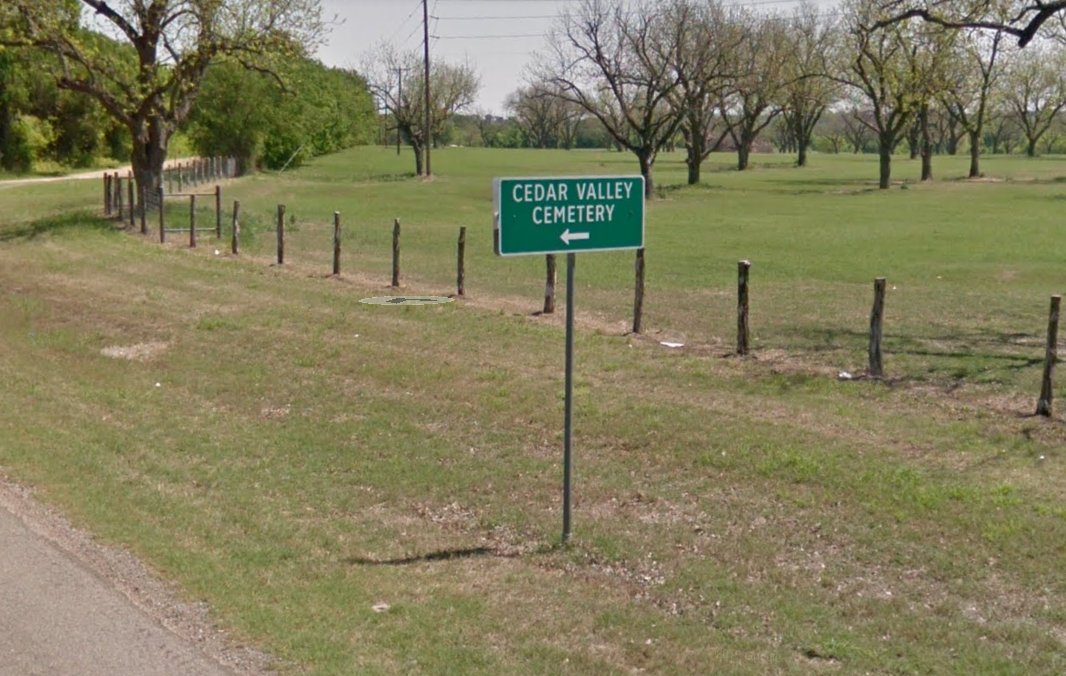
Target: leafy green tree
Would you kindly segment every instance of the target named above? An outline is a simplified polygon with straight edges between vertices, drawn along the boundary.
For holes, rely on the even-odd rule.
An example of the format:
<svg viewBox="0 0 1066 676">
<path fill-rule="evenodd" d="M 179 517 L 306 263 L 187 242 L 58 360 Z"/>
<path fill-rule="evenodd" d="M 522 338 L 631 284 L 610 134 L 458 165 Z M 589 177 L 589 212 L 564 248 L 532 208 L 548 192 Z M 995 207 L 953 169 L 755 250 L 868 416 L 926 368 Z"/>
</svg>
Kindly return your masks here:
<svg viewBox="0 0 1066 676">
<path fill-rule="evenodd" d="M 276 59 L 290 57 L 301 48 L 310 48 L 319 42 L 327 29 L 321 14 L 321 0 L 4 0 L 0 7 L 0 43 L 36 49 L 56 56 L 50 74 L 60 88 L 83 93 L 97 100 L 110 115 L 129 130 L 132 148 L 131 160 L 139 187 L 151 191 L 161 186 L 162 170 L 171 137 L 188 117 L 210 63 L 226 54 L 248 67 L 271 72 Z M 100 48 L 103 36 L 88 29 L 81 10 L 91 10 L 96 25 L 102 25 L 125 46 L 120 52 Z"/>
</svg>

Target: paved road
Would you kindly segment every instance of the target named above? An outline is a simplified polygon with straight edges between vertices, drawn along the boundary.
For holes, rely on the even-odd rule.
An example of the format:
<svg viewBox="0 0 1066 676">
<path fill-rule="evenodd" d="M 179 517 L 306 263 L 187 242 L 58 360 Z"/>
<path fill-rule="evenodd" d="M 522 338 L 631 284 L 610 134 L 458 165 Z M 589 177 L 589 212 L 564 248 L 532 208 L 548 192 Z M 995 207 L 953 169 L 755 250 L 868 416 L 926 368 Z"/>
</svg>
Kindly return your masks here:
<svg viewBox="0 0 1066 676">
<path fill-rule="evenodd" d="M 50 675 L 109 676 L 125 674 L 143 676 L 190 674 L 198 676 L 230 673 L 195 647 L 167 630 L 91 569 L 42 535 L 30 529 L 25 522 L 0 503 L 0 676 Z"/>
</svg>

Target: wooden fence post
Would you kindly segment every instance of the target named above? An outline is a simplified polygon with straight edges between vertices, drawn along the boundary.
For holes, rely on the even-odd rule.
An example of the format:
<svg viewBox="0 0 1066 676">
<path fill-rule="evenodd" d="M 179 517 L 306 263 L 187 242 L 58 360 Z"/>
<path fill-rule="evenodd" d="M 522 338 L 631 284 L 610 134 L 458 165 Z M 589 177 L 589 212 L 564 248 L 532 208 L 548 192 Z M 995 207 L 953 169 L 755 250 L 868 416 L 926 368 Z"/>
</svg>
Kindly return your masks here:
<svg viewBox="0 0 1066 676">
<path fill-rule="evenodd" d="M 339 275 L 341 271 L 341 217 L 340 212 L 335 211 L 334 214 L 333 252 L 333 275 Z"/>
<path fill-rule="evenodd" d="M 165 197 L 163 188 L 161 186 L 158 190 L 159 203 L 158 207 L 159 209 L 159 234 L 160 244 L 165 243 Z"/>
<path fill-rule="evenodd" d="M 284 265 L 284 228 L 285 206 L 280 204 L 277 207 L 277 265 Z"/>
<path fill-rule="evenodd" d="M 141 235 L 148 235 L 147 222 L 147 189 L 143 186 L 139 186 L 140 207 L 139 210 Z"/>
<path fill-rule="evenodd" d="M 129 205 L 129 226 L 132 231 L 136 224 L 135 203 L 135 190 L 134 181 L 132 176 L 128 178 L 127 185 L 127 194 Z"/>
<path fill-rule="evenodd" d="M 111 178 L 109 173 L 105 172 L 103 176 L 104 202 L 103 207 L 105 216 L 110 216 L 112 211 L 111 202 Z"/>
<path fill-rule="evenodd" d="M 466 226 L 461 226 L 457 243 L 457 297 L 465 297 L 465 256 L 466 234 Z"/>
<path fill-rule="evenodd" d="M 393 246 L 392 287 L 399 287 L 400 283 L 400 219 L 394 219 L 393 234 Z"/>
<path fill-rule="evenodd" d="M 216 222 L 216 239 L 221 239 L 222 235 L 222 202 L 221 187 L 217 185 L 215 187 L 215 200 Z"/>
<path fill-rule="evenodd" d="M 183 179 L 184 171 L 182 163 L 178 163 L 175 170 L 177 186 L 177 190 L 179 193 L 183 191 L 184 177 Z"/>
<path fill-rule="evenodd" d="M 737 355 L 747 355 L 749 351 L 749 300 L 748 285 L 751 263 L 747 260 L 740 260 L 738 264 L 738 290 L 737 321 Z"/>
<path fill-rule="evenodd" d="M 1052 415 L 1053 403 L 1053 376 L 1054 366 L 1057 359 L 1057 340 L 1061 295 L 1053 295 L 1051 299 L 1048 328 L 1045 362 L 1043 373 L 1041 392 L 1036 411 L 1037 415 L 1049 417 Z"/>
<path fill-rule="evenodd" d="M 123 217 L 124 203 L 122 184 L 122 177 L 117 171 L 115 174 L 115 201 L 116 215 L 117 219 L 121 221 Z"/>
<path fill-rule="evenodd" d="M 232 224 L 232 233 L 231 250 L 234 255 L 239 255 L 239 239 L 240 225 L 239 221 L 240 201 L 235 200 L 233 205 Z"/>
<path fill-rule="evenodd" d="M 870 326 L 869 353 L 869 376 L 877 378 L 883 377 L 882 351 L 881 347 L 882 337 L 882 327 L 886 282 L 885 278 L 875 278 L 874 289 L 874 301 L 871 313 Z"/>
<path fill-rule="evenodd" d="M 555 288 L 557 279 L 556 262 L 555 254 L 546 254 L 545 258 L 546 264 L 546 275 L 544 299 L 542 314 L 553 314 L 555 305 Z"/>
<path fill-rule="evenodd" d="M 190 194 L 190 213 L 189 226 L 190 235 L 189 244 L 190 248 L 195 248 L 197 244 L 196 241 L 196 194 Z"/>
<path fill-rule="evenodd" d="M 645 288 L 645 251 L 644 247 L 637 249 L 635 256 L 635 289 L 632 333 L 639 334 L 642 330 L 642 319 Z"/>
</svg>

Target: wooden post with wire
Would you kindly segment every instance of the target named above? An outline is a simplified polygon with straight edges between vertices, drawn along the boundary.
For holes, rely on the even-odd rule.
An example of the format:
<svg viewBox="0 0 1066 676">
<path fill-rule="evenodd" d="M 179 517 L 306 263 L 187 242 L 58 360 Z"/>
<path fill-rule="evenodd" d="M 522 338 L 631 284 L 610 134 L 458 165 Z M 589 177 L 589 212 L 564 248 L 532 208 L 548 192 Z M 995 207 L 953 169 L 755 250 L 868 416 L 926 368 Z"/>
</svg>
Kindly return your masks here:
<svg viewBox="0 0 1066 676">
<path fill-rule="evenodd" d="M 874 378 L 883 378 L 882 347 L 882 328 L 886 282 L 885 278 L 876 278 L 874 286 L 874 301 L 871 313 L 869 348 L 869 375 Z"/>
<path fill-rule="evenodd" d="M 399 218 L 394 218 L 392 249 L 393 254 L 392 273 L 392 281 L 391 286 L 397 289 L 400 285 L 400 234 L 401 228 Z"/>
<path fill-rule="evenodd" d="M 546 273 L 544 299 L 542 314 L 553 314 L 555 307 L 555 290 L 557 278 L 556 259 L 554 254 L 545 254 L 546 268 Z"/>
<path fill-rule="evenodd" d="M 232 224 L 232 228 L 231 251 L 233 255 L 239 255 L 239 244 L 240 224 L 239 220 L 240 202 L 241 201 L 235 200 L 233 205 Z"/>
<path fill-rule="evenodd" d="M 284 227 L 285 205 L 279 204 L 277 207 L 277 222 L 276 226 L 277 248 L 277 265 L 284 265 Z"/>
<path fill-rule="evenodd" d="M 333 275 L 339 275 L 341 271 L 341 213 L 335 210 L 334 215 L 333 246 Z"/>
<path fill-rule="evenodd" d="M 190 194 L 190 208 L 189 229 L 190 235 L 189 244 L 190 248 L 195 248 L 197 244 L 196 239 L 196 194 Z"/>
<path fill-rule="evenodd" d="M 740 260 L 738 264 L 738 294 L 737 317 L 737 355 L 748 355 L 750 338 L 749 325 L 749 300 L 748 285 L 751 263 L 747 260 Z"/>
<path fill-rule="evenodd" d="M 1043 372 L 1041 392 L 1037 407 L 1036 414 L 1047 417 L 1052 416 L 1053 404 L 1053 377 L 1054 367 L 1057 360 L 1057 338 L 1061 299 L 1061 295 L 1052 295 L 1051 300 L 1048 327 L 1045 362 Z"/>
<path fill-rule="evenodd" d="M 645 288 L 645 250 L 643 247 L 636 250 L 635 259 L 635 288 L 633 318 L 632 331 L 635 334 L 640 334 L 642 330 L 642 319 Z"/>
<path fill-rule="evenodd" d="M 465 257 L 466 235 L 466 226 L 461 226 L 457 243 L 457 297 L 465 297 Z"/>
</svg>

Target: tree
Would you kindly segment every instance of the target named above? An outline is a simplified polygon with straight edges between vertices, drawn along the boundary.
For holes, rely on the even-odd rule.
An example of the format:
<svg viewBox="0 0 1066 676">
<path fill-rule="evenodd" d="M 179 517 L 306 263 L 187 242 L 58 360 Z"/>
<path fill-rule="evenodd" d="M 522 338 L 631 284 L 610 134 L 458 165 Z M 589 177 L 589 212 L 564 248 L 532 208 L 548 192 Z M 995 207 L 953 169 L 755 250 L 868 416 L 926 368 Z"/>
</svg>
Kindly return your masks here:
<svg viewBox="0 0 1066 676">
<path fill-rule="evenodd" d="M 720 102 L 727 92 L 732 78 L 728 58 L 740 43 L 742 37 L 717 0 L 699 3 L 688 0 L 675 0 L 668 7 L 667 21 L 676 28 L 677 43 L 671 54 L 671 62 L 678 78 L 678 86 L 669 101 L 681 119 L 681 130 L 686 150 L 689 185 L 699 183 L 702 163 L 720 144 L 729 131 L 721 115 Z"/>
<path fill-rule="evenodd" d="M 195 149 L 202 154 L 223 154 L 235 157 L 242 172 L 260 166 L 277 169 L 291 161 L 290 166 L 297 166 L 306 158 L 336 151 L 371 139 L 376 132 L 373 105 L 367 87 L 360 77 L 352 72 L 329 68 L 311 59 L 295 59 L 279 66 L 279 73 L 288 84 L 284 89 L 273 78 L 244 68 L 228 57 L 213 62 L 206 75 L 186 129 Z"/>
<path fill-rule="evenodd" d="M 1060 26 L 1066 13 L 1066 0 L 880 0 L 881 14 L 872 25 L 878 28 L 916 18 L 948 28 L 978 28 L 999 31 L 1017 37 L 1019 47 L 1028 46 L 1049 21 Z"/>
<path fill-rule="evenodd" d="M 663 21 L 662 8 L 651 4 L 637 6 L 624 3 L 610 6 L 603 0 L 585 0 L 577 12 L 564 14 L 558 26 L 549 36 L 550 54 L 542 58 L 535 68 L 535 79 L 551 83 L 559 97 L 579 106 L 600 122 L 617 145 L 636 155 L 645 184 L 645 196 L 653 195 L 652 168 L 659 150 L 673 138 L 681 122 L 680 114 L 669 102 L 679 84 L 669 56 L 677 42 L 676 27 Z"/>
<path fill-rule="evenodd" d="M 430 126 L 428 139 L 425 127 L 425 78 L 422 57 L 415 51 L 400 53 L 392 45 L 382 44 L 375 51 L 366 55 L 363 67 L 370 89 L 389 110 L 399 130 L 414 151 L 416 174 L 423 175 L 426 144 L 433 142 L 444 133 L 452 116 L 473 104 L 480 86 L 479 79 L 471 66 L 450 64 L 439 60 L 431 63 L 430 80 Z"/>
<path fill-rule="evenodd" d="M 584 111 L 577 105 L 561 96 L 550 83 L 535 82 L 511 93 L 505 103 L 506 108 L 513 116 L 525 135 L 529 146 L 537 148 L 550 148 L 563 147 L 569 149 L 574 146 L 577 126 L 583 117 Z"/>
<path fill-rule="evenodd" d="M 980 177 L 980 156 L 983 143 L 984 128 L 987 121 L 993 89 L 1001 72 L 1004 35 L 1003 31 L 996 31 L 989 34 L 982 31 L 969 30 L 963 33 L 957 47 L 955 86 L 946 88 L 940 96 L 952 119 L 956 120 L 968 136 L 970 157 L 968 178 Z"/>
<path fill-rule="evenodd" d="M 780 17 L 760 15 L 749 12 L 738 12 L 736 16 L 743 39 L 733 53 L 732 65 L 735 75 L 730 93 L 721 100 L 721 112 L 737 152 L 737 168 L 742 171 L 748 169 L 751 150 L 758 135 L 783 112 L 784 84 L 788 76 L 786 69 L 792 56 L 787 37 L 789 32 L 786 24 Z"/>
<path fill-rule="evenodd" d="M 923 52 L 916 30 L 911 24 L 897 22 L 878 26 L 877 0 L 848 0 L 844 6 L 847 35 L 842 48 L 841 80 L 865 99 L 870 118 L 858 118 L 874 132 L 877 138 L 880 162 L 879 187 L 886 190 L 890 184 L 892 154 L 923 101 L 928 99 L 928 80 L 935 71 L 936 60 Z"/>
<path fill-rule="evenodd" d="M 1026 139 L 1028 157 L 1035 157 L 1040 139 L 1052 125 L 1060 111 L 1066 106 L 1066 59 L 1060 50 L 1050 49 L 1047 43 L 1042 43 L 1020 53 L 1010 66 L 1003 81 L 1002 95 Z"/>
<path fill-rule="evenodd" d="M 142 193 L 159 189 L 170 138 L 189 115 L 210 62 L 222 55 L 228 55 L 247 67 L 270 71 L 269 55 L 290 55 L 315 46 L 326 32 L 318 0 L 71 0 L 5 0 L 0 13 L 0 32 L 5 42 L 45 51 L 58 58 L 52 74 L 60 88 L 80 92 L 96 99 L 112 117 L 128 128 L 132 139 L 132 166 Z M 99 38 L 83 26 L 82 9 L 93 11 L 96 22 L 128 46 L 129 58 L 119 58 L 95 45 Z"/>
<path fill-rule="evenodd" d="M 796 144 L 797 166 L 806 166 L 808 149 L 811 145 L 815 127 L 827 108 L 839 95 L 837 83 L 828 76 L 831 67 L 827 58 L 829 47 L 838 31 L 835 20 L 824 17 L 813 4 L 804 3 L 790 19 L 788 37 L 791 56 L 786 62 L 783 77 L 783 107 L 782 114 L 791 136 Z"/>
</svg>

